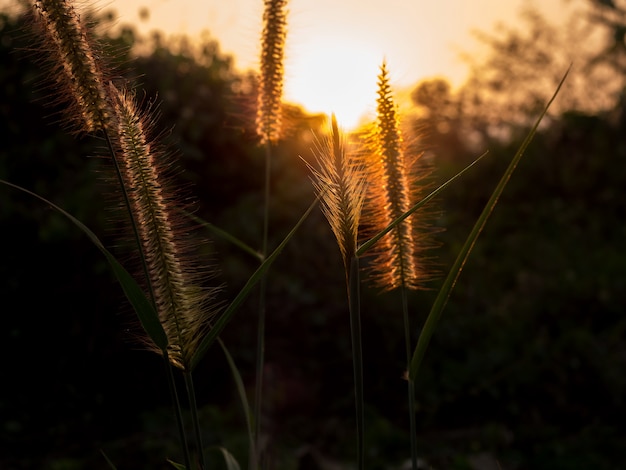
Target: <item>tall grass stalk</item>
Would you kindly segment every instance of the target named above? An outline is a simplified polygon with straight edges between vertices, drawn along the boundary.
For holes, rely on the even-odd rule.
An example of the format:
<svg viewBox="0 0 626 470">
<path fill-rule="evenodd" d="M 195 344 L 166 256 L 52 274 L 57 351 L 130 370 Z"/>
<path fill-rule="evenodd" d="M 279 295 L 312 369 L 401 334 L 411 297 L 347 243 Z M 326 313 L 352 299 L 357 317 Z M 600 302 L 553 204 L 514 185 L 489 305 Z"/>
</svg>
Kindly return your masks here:
<svg viewBox="0 0 626 470">
<path fill-rule="evenodd" d="M 68 0 L 36 0 L 33 5 L 34 24 L 43 32 L 44 44 L 41 48 L 46 53 L 46 62 L 50 64 L 58 77 L 57 101 L 63 100 L 70 103 L 64 116 L 76 133 L 91 133 L 102 131 L 109 147 L 116 175 L 137 246 L 148 293 L 166 337 L 163 345 L 151 338 L 152 347 L 166 358 L 166 374 L 173 398 L 176 417 L 184 453 L 185 464 L 189 469 L 190 459 L 178 396 L 170 365 L 188 372 L 191 358 L 199 340 L 204 334 L 214 313 L 211 306 L 215 291 L 201 287 L 200 279 L 208 272 L 191 265 L 189 255 L 194 248 L 191 240 L 181 241 L 183 230 L 172 209 L 177 196 L 169 190 L 164 168 L 166 156 L 157 143 L 149 137 L 153 122 L 149 114 L 140 112 L 130 93 L 110 83 L 106 85 L 100 55 L 93 50 L 87 29 Z M 200 466 L 205 467 L 196 410 L 192 409 Z M 190 405 L 195 408 L 195 395 L 190 373 L 185 374 Z"/>
<path fill-rule="evenodd" d="M 331 135 L 323 142 L 317 142 L 316 154 L 319 170 L 309 165 L 313 175 L 313 183 L 322 203 L 322 210 L 331 227 L 339 246 L 344 266 L 349 310 L 355 390 L 357 445 L 357 469 L 364 469 L 364 416 L 363 371 L 360 308 L 360 290 L 359 263 L 356 254 L 358 231 L 362 208 L 365 196 L 366 182 L 362 163 L 346 150 L 346 142 L 339 130 L 335 115 L 331 116 Z"/>
<path fill-rule="evenodd" d="M 287 0 L 264 0 L 263 27 L 261 42 L 260 70 L 257 112 L 257 132 L 265 149 L 265 168 L 263 224 L 261 255 L 265 257 L 268 252 L 270 192 L 271 180 L 272 146 L 280 137 L 282 122 L 281 112 L 284 76 L 284 51 L 286 35 L 286 10 Z M 259 286 L 259 300 L 257 338 L 256 382 L 255 393 L 255 443 L 253 447 L 258 454 L 255 459 L 250 459 L 252 469 L 252 461 L 261 468 L 261 450 L 260 441 L 262 417 L 263 371 L 264 371 L 267 273 L 263 274 Z"/>
<path fill-rule="evenodd" d="M 111 96 L 105 82 L 108 69 L 104 62 L 103 55 L 91 38 L 89 27 L 81 20 L 80 16 L 68 0 L 36 0 L 31 11 L 34 28 L 41 33 L 39 37 L 43 39 L 37 47 L 41 52 L 40 56 L 50 70 L 50 75 L 57 77 L 52 89 L 56 96 L 52 102 L 65 104 L 63 117 L 64 121 L 75 134 L 103 132 L 108 147 L 138 249 L 150 297 L 154 303 L 154 296 L 137 226 L 111 137 L 113 130 L 111 126 Z"/>
<path fill-rule="evenodd" d="M 206 332 L 215 313 L 214 300 L 217 290 L 203 287 L 200 279 L 212 275 L 211 271 L 191 262 L 195 248 L 193 240 L 185 236 L 187 229 L 175 209 L 175 193 L 170 191 L 166 172 L 168 156 L 149 135 L 153 122 L 150 115 L 139 111 L 131 94 L 111 86 L 113 101 L 113 120 L 123 183 L 129 196 L 131 211 L 137 223 L 142 250 L 148 269 L 148 281 L 151 285 L 157 313 L 168 338 L 167 358 L 170 363 L 183 371 L 191 413 L 199 464 L 202 469 L 205 465 L 193 380 L 191 374 L 191 360 L 199 342 Z M 182 421 L 176 387 L 171 384 L 179 428 Z M 183 426 L 181 431 L 183 440 L 186 440 Z M 172 374 L 168 373 L 169 380 L 173 380 Z"/>
<path fill-rule="evenodd" d="M 120 168 L 113 141 L 115 130 L 112 126 L 112 99 L 110 91 L 111 85 L 107 86 L 107 77 L 110 73 L 104 59 L 104 55 L 91 38 L 90 29 L 82 20 L 69 0 L 35 0 L 31 11 L 34 25 L 43 40 L 37 47 L 41 52 L 40 56 L 48 67 L 51 75 L 56 77 L 52 90 L 56 97 L 51 100 L 55 103 L 64 103 L 63 120 L 75 134 L 94 133 L 103 133 L 109 150 L 132 230 L 137 244 L 150 298 L 154 299 L 152 287 L 137 225 Z"/>
<path fill-rule="evenodd" d="M 384 61 L 378 79 L 377 115 L 375 129 L 370 144 L 367 167 L 370 173 L 366 209 L 366 222 L 374 232 L 379 232 L 408 211 L 423 191 L 423 176 L 417 173 L 415 167 L 417 158 L 407 152 L 402 136 L 395 103 L 392 95 L 387 67 Z M 376 285 L 386 291 L 400 289 L 401 293 L 407 367 L 411 358 L 411 330 L 408 309 L 407 290 L 421 288 L 429 276 L 424 252 L 429 246 L 426 242 L 426 236 L 418 229 L 423 229 L 427 226 L 423 211 L 415 217 L 406 219 L 383 237 L 374 249 L 374 258 L 369 271 Z M 417 470 L 417 452 L 415 410 L 415 398 L 412 382 L 408 382 L 408 396 L 411 460 L 413 470 Z"/>
</svg>

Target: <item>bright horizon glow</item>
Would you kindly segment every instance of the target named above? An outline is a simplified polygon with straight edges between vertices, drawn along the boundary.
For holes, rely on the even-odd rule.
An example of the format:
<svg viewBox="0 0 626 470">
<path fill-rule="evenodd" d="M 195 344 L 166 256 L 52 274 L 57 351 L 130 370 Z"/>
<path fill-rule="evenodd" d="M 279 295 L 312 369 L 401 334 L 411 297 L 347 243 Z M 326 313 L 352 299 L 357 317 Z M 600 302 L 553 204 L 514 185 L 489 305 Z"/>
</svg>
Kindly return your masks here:
<svg viewBox="0 0 626 470">
<path fill-rule="evenodd" d="M 310 112 L 335 113 L 341 126 L 348 130 L 354 128 L 362 116 L 374 114 L 377 75 L 383 59 L 387 61 L 393 87 L 406 89 L 427 78 L 444 77 L 454 86 L 462 84 L 468 73 L 467 67 L 458 57 L 460 52 L 480 52 L 479 44 L 472 36 L 471 30 L 493 31 L 495 24 L 519 25 L 519 14 L 523 5 L 534 5 L 551 19 L 567 17 L 566 10 L 584 1 L 547 0 L 531 2 L 524 0 L 443 0 L 436 2 L 419 2 L 415 0 L 289 0 L 288 5 L 288 27 L 285 62 L 285 101 L 300 105 Z M 197 38 L 203 30 L 218 41 L 222 52 L 233 55 L 235 67 L 241 71 L 258 68 L 259 41 L 261 36 L 263 0 L 78 0 L 77 5 L 117 11 L 119 25 L 131 24 L 142 34 L 156 29 L 169 34 L 185 34 Z M 143 9 L 149 10 L 149 19 L 141 22 L 139 13 Z M 16 0 L 0 0 L 2 9 Z"/>
<path fill-rule="evenodd" d="M 286 59 L 285 94 L 285 101 L 301 105 L 308 111 L 329 114 L 334 113 L 340 126 L 347 130 L 355 129 L 365 114 L 374 109 L 377 76 L 383 59 L 382 53 L 352 40 L 332 37 L 326 37 L 307 44 L 297 46 L 297 52 Z"/>
</svg>

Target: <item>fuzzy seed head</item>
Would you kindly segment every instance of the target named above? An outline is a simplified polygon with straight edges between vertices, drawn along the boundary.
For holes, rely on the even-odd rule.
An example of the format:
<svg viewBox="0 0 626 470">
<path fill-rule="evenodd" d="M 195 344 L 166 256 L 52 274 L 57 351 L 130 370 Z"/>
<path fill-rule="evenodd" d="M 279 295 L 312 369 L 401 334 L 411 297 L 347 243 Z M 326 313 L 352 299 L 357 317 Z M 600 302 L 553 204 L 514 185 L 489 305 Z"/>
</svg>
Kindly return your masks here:
<svg viewBox="0 0 626 470">
<path fill-rule="evenodd" d="M 377 118 L 374 132 L 371 140 L 368 169 L 370 174 L 367 223 L 374 234 L 381 231 L 412 207 L 417 202 L 415 186 L 417 179 L 411 169 L 412 163 L 405 151 L 395 104 L 392 95 L 386 63 L 382 64 L 378 81 Z M 424 266 L 419 264 L 417 259 L 423 245 L 422 240 L 418 234 L 415 218 L 418 213 L 406 219 L 383 237 L 376 246 L 372 272 L 375 283 L 384 290 L 391 290 L 401 286 L 408 288 L 419 288 L 427 276 Z"/>
<path fill-rule="evenodd" d="M 106 127 L 109 115 L 106 88 L 104 84 L 102 64 L 88 37 L 87 29 L 68 0 L 35 0 L 34 5 L 34 19 L 43 32 L 49 55 L 47 59 L 54 67 L 51 76 L 55 77 L 62 99 L 69 99 L 70 105 L 65 114 L 78 132 L 92 132 Z"/>
<path fill-rule="evenodd" d="M 151 125 L 150 119 L 138 110 L 132 95 L 111 85 L 111 95 L 113 99 L 113 128 L 118 154 L 119 165 L 137 227 L 148 269 L 149 283 L 152 287 L 153 299 L 159 318 L 168 338 L 168 356 L 172 364 L 184 370 L 189 368 L 193 354 L 214 313 L 207 308 L 215 293 L 199 287 L 197 269 L 190 264 L 189 247 L 186 243 L 186 232 L 181 228 L 174 205 L 174 198 L 168 190 L 168 183 L 162 172 L 164 156 L 156 143 L 149 140 L 148 135 Z"/>
<path fill-rule="evenodd" d="M 264 6 L 261 56 L 257 111 L 257 133 L 260 137 L 262 142 L 276 142 L 280 136 L 282 124 L 281 109 L 281 104 L 283 92 L 284 70 L 284 53 L 286 33 L 286 8 L 287 0 L 264 0 Z"/>
<path fill-rule="evenodd" d="M 322 142 L 317 141 L 316 154 L 319 169 L 311 168 L 313 175 L 313 183 L 321 199 L 323 212 L 329 223 L 338 243 L 346 270 L 349 268 L 350 261 L 356 252 L 357 238 L 360 217 L 365 195 L 365 175 L 363 169 L 354 157 L 346 151 L 346 141 L 340 132 L 334 115 L 332 115 L 330 136 Z"/>
</svg>

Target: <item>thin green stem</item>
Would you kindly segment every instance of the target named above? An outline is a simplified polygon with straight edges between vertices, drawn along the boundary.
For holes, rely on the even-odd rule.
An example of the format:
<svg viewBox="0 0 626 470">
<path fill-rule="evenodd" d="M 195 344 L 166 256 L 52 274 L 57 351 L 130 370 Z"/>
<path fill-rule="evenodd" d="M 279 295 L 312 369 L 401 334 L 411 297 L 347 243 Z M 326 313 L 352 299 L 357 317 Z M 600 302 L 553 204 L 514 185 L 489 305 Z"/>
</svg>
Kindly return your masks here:
<svg viewBox="0 0 626 470">
<path fill-rule="evenodd" d="M 259 313 L 257 331 L 257 346 L 256 369 L 255 409 L 255 447 L 257 451 L 257 468 L 261 468 L 261 450 L 260 446 L 261 424 L 262 402 L 263 372 L 264 366 L 265 344 L 265 316 L 266 304 L 265 306 L 267 273 L 264 272 L 259 282 Z"/>
<path fill-rule="evenodd" d="M 353 256 L 350 262 L 349 272 L 347 276 L 349 309 L 351 333 L 354 377 L 357 441 L 357 470 L 364 470 L 364 404 L 363 381 L 362 341 L 360 315 L 360 285 L 359 262 L 358 257 Z"/>
<path fill-rule="evenodd" d="M 204 451 L 201 436 L 199 419 L 193 379 L 191 371 L 185 371 L 183 375 L 184 375 L 185 382 L 188 398 L 194 432 L 198 455 L 200 470 L 206 470 L 206 465 L 204 457 Z"/>
<path fill-rule="evenodd" d="M 411 458 L 412 466 L 412 470 L 417 470 L 417 447 L 416 424 L 416 412 L 414 382 L 408 379 L 408 399 L 409 411 L 410 433 Z M 407 369 L 410 362 L 412 353 L 411 342 L 411 333 L 409 316 L 408 311 L 408 294 L 406 286 L 401 287 L 402 304 L 405 338 L 405 343 L 407 363 Z"/>
<path fill-rule="evenodd" d="M 187 469 L 191 469 L 190 462 L 191 462 L 187 438 L 184 426 L 182 412 L 176 386 L 173 372 L 173 368 L 166 354 L 163 355 L 166 370 L 166 374 L 168 381 L 168 383 L 172 397 L 179 435 L 182 443 L 184 456 L 184 464 Z"/>
<path fill-rule="evenodd" d="M 257 336 L 256 386 L 255 393 L 255 447 L 257 454 L 257 466 L 261 469 L 261 449 L 260 445 L 262 402 L 263 372 L 264 367 L 265 345 L 265 324 L 266 302 L 267 278 L 267 272 L 264 273 L 259 282 L 259 306 Z M 263 234 L 261 254 L 264 260 L 267 255 L 268 247 L 269 221 L 270 191 L 271 177 L 271 143 L 266 140 L 265 147 L 265 166 L 264 199 Z"/>
</svg>

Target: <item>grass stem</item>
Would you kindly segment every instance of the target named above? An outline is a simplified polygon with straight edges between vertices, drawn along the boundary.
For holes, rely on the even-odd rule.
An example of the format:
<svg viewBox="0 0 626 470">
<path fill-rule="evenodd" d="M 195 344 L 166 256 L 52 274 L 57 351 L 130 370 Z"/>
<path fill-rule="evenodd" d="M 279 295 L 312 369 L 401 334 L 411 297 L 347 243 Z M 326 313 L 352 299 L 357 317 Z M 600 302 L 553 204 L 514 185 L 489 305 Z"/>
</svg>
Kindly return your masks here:
<svg viewBox="0 0 626 470">
<path fill-rule="evenodd" d="M 261 461 L 261 449 L 260 444 L 261 428 L 263 376 L 265 349 L 265 324 L 266 302 L 267 278 L 267 271 L 262 274 L 259 284 L 259 306 L 258 317 L 257 340 L 256 380 L 255 397 L 255 447 L 257 454 L 257 468 L 262 468 Z M 270 193 L 271 177 L 271 143 L 268 139 L 264 144 L 265 150 L 265 164 L 264 197 L 263 228 L 261 255 L 265 260 L 268 250 Z"/>
<path fill-rule="evenodd" d="M 184 463 L 186 469 L 191 469 L 190 462 L 191 462 L 187 437 L 183 420 L 182 411 L 173 372 L 173 368 L 167 356 L 168 355 L 163 355 L 166 370 L 166 374 L 174 408 L 179 435 L 183 449 Z"/>
<path fill-rule="evenodd" d="M 193 379 L 191 371 L 188 370 L 183 373 L 186 387 L 194 432 L 197 449 L 200 468 L 202 470 L 206 470 L 206 465 L 204 457 L 204 452 L 201 435 L 197 404 Z"/>
<path fill-rule="evenodd" d="M 412 470 L 417 470 L 417 446 L 416 423 L 416 414 L 415 395 L 414 382 L 408 379 L 408 400 L 409 412 L 410 434 L 411 459 L 412 465 Z M 408 290 L 406 286 L 401 286 L 402 307 L 405 336 L 405 343 L 407 363 L 407 368 L 410 363 L 412 354 L 410 321 L 408 311 Z"/>
<path fill-rule="evenodd" d="M 348 295 L 351 333 L 355 394 L 356 423 L 357 439 L 357 470 L 363 470 L 364 466 L 364 405 L 363 382 L 362 341 L 360 314 L 360 283 L 359 262 L 358 257 L 352 257 L 350 264 L 348 278 Z"/>
</svg>

